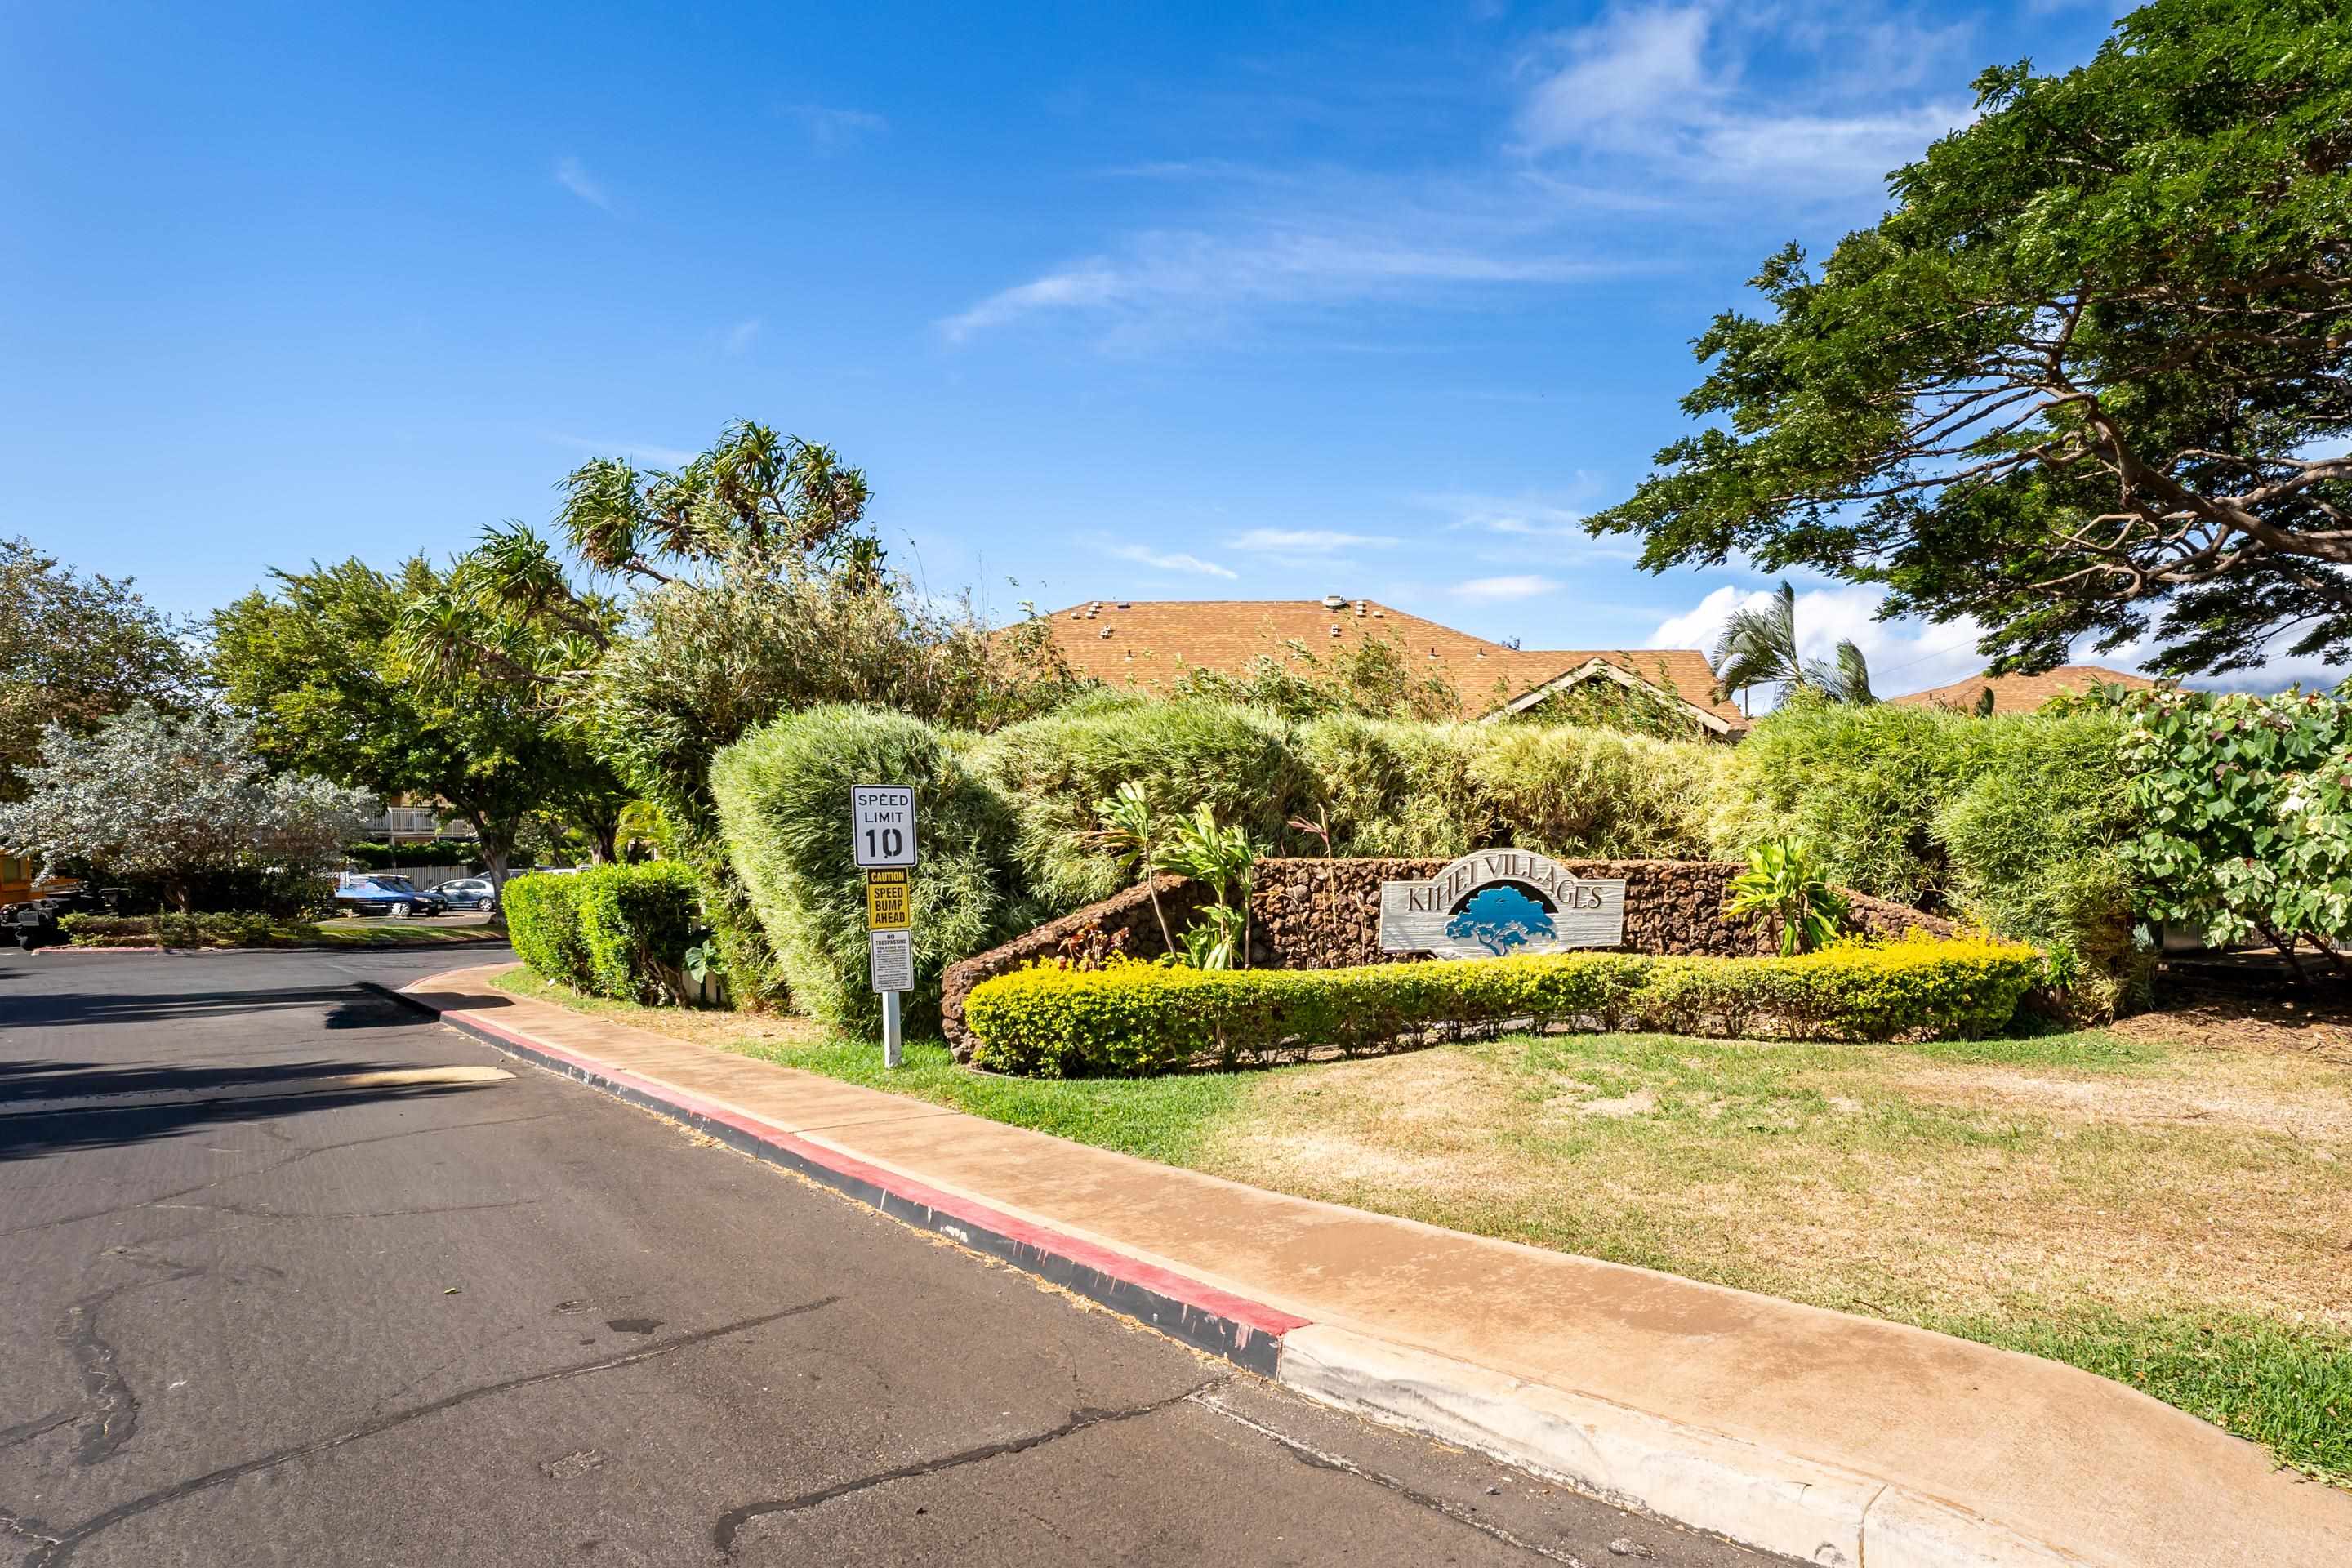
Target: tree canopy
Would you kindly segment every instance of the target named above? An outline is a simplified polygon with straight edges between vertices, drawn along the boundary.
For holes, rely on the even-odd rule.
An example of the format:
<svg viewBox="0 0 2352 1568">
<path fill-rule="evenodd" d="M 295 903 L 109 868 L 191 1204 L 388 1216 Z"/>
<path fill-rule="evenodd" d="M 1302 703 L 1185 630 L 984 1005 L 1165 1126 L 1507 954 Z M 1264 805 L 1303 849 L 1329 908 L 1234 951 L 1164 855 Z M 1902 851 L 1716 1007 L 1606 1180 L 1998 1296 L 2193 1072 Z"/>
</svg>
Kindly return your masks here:
<svg viewBox="0 0 2352 1568">
<path fill-rule="evenodd" d="M 866 479 L 830 448 L 744 420 L 726 426 L 711 447 L 676 470 L 641 470 L 621 458 L 591 460 L 564 478 L 553 541 L 520 524 L 490 530 L 440 592 L 418 600 L 403 628 L 412 663 L 504 686 L 520 700 L 591 737 L 622 778 L 660 809 L 677 852 L 696 867 L 739 994 L 761 996 L 772 963 L 720 845 L 709 774 L 712 758 L 748 731 L 785 713 L 833 703 L 868 703 L 961 728 L 991 729 L 1048 707 L 1075 685 L 1045 631 L 1034 626 L 994 635 L 965 601 L 940 601 L 892 569 L 866 517 Z M 561 642 L 577 656 L 541 668 L 509 656 L 504 637 Z M 617 576 L 628 586 L 618 598 L 604 598 L 592 584 Z"/>
<path fill-rule="evenodd" d="M 142 700 L 174 708 L 185 702 L 196 683 L 197 664 L 173 618 L 147 604 L 129 581 L 76 574 L 21 538 L 0 538 L 0 802 L 23 793 L 23 771 L 37 761 L 43 731 L 54 723 L 73 735 L 88 735 L 104 720 Z"/>
<path fill-rule="evenodd" d="M 2055 76 L 2023 62 L 1986 71 L 1976 81 L 1979 116 L 1889 178 L 1895 207 L 1878 225 L 1846 237 L 1818 270 L 1791 245 L 1755 278 L 1770 314 L 1722 313 L 1695 346 L 1708 373 L 1682 407 L 1711 426 L 1659 453 L 1659 471 L 1590 526 L 1645 535 L 1644 566 L 1720 563 L 1737 550 L 1773 571 L 1801 565 L 1885 585 L 1885 614 L 1977 618 L 2000 667 L 2047 668 L 2086 636 L 2105 651 L 2155 633 L 2160 667 L 2179 674 L 2252 668 L 2278 651 L 2341 660 L 2352 652 L 2352 14 L 2337 0 L 2155 0 L 2124 18 L 2088 64 Z"/>
<path fill-rule="evenodd" d="M 408 793 L 445 801 L 476 827 L 491 876 L 502 880 L 517 833 L 529 813 L 551 809 L 604 836 L 629 795 L 581 730 L 541 704 L 532 690 L 482 666 L 433 668 L 413 658 L 403 628 L 405 615 L 444 613 L 452 598 L 463 603 L 466 567 L 439 571 L 420 555 L 388 575 L 354 560 L 302 572 L 275 572 L 276 593 L 256 591 L 217 613 L 211 622 L 213 668 L 231 706 L 255 718 L 257 745 L 272 762 L 385 794 Z M 486 622 L 479 628 L 491 659 L 541 678 L 568 666 L 588 644 L 572 630 Z M 575 606 L 592 623 L 611 609 L 592 599 Z"/>
</svg>

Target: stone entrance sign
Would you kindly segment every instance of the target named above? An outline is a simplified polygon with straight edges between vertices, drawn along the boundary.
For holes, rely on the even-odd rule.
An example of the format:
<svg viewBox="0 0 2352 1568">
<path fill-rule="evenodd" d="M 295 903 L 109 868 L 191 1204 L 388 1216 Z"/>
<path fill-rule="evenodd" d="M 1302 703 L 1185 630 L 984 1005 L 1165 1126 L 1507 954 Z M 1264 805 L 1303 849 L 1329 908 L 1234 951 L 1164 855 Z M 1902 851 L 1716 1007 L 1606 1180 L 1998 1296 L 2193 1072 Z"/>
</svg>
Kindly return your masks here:
<svg viewBox="0 0 2352 1568">
<path fill-rule="evenodd" d="M 1382 952 L 1430 953 L 1447 958 L 1471 958 L 1619 945 L 1623 942 L 1625 880 L 1582 880 L 1549 858 L 1523 849 L 1477 851 L 1452 862 L 1430 880 L 1381 883 L 1380 940 Z"/>
</svg>

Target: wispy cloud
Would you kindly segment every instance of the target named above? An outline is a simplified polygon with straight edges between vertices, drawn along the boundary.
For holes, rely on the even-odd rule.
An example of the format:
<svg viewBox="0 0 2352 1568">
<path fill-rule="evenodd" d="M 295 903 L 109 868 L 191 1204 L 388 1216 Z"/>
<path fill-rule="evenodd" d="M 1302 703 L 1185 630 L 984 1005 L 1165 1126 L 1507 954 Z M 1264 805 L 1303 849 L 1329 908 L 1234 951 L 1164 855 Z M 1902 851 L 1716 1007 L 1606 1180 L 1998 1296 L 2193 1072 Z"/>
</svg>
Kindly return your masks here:
<svg viewBox="0 0 2352 1568">
<path fill-rule="evenodd" d="M 1244 552 L 1296 555 L 1327 554 L 1349 550 L 1391 548 L 1401 542 L 1397 538 L 1330 530 L 1260 528 L 1250 530 L 1228 541 L 1228 547 Z"/>
<path fill-rule="evenodd" d="M 1559 284 L 1619 273 L 1624 268 L 1579 257 L 1421 238 L 1381 228 L 1332 225 L 1268 227 L 1230 236 L 1198 230 L 1153 232 L 1134 237 L 1118 254 L 1088 257 L 992 295 L 940 323 L 950 342 L 965 342 L 981 332 L 1043 312 L 1072 311 L 1134 320 L 1152 316 L 1198 325 L 1203 312 L 1271 304 L 1335 304 L 1499 285 Z"/>
<path fill-rule="evenodd" d="M 756 317 L 739 321 L 726 331 L 722 341 L 722 351 L 729 356 L 739 356 L 749 351 L 762 331 L 762 321 Z"/>
<path fill-rule="evenodd" d="M 1102 546 L 1104 552 L 1109 556 L 1167 572 L 1201 575 L 1230 580 L 1237 578 L 1238 574 L 1223 565 L 1187 552 L 1161 552 L 1139 543 Z"/>
<path fill-rule="evenodd" d="M 1874 195 L 1885 173 L 1917 156 L 1927 142 L 1967 121 L 1972 110 L 1966 99 L 1948 92 L 1926 101 L 1903 100 L 1927 65 L 1964 41 L 1966 26 L 1930 29 L 1874 10 L 1825 5 L 1794 18 L 1769 7 L 1761 13 L 1706 3 L 1618 5 L 1585 27 L 1550 36 L 1525 62 L 1535 79 L 1516 117 L 1521 151 L 1539 163 L 1559 157 L 1624 161 L 1704 186 L 1737 185 L 1771 198 Z M 1749 63 L 1769 47 L 1793 44 L 1835 63 L 1830 69 L 1797 79 L 1753 80 Z"/>
<path fill-rule="evenodd" d="M 591 439 L 567 434 L 554 434 L 546 438 L 553 444 L 591 457 L 623 458 L 637 466 L 675 469 L 691 461 L 699 454 L 691 450 L 637 441 Z"/>
<path fill-rule="evenodd" d="M 1455 142 L 1486 148 L 1455 162 L 1381 173 L 1345 166 L 1245 164 L 1211 157 L 1127 164 L 1107 171 L 1160 205 L 1159 220 L 1070 249 L 1067 259 L 1013 280 L 938 321 L 943 338 L 960 345 L 1019 324 L 1080 323 L 1101 348 L 1133 349 L 1234 334 L 1265 313 L 1325 311 L 1372 303 L 1461 310 L 1685 266 L 1693 225 L 1752 224 L 1760 213 L 1848 216 L 1883 201 L 1883 177 L 1971 112 L 1955 87 L 1966 64 L 1965 25 L 1932 27 L 1872 0 L 1737 8 L 1727 0 L 1633 0 L 1580 27 L 1545 35 L 1513 50 L 1517 68 L 1486 77 L 1461 106 Z"/>
<path fill-rule="evenodd" d="M 592 176 L 578 158 L 567 155 L 558 159 L 553 171 L 553 179 L 562 186 L 583 200 L 605 211 L 614 211 L 614 205 L 604 186 Z"/>
<path fill-rule="evenodd" d="M 1448 592 L 1455 597 L 1473 601 L 1492 602 L 1514 601 L 1538 596 L 1559 590 L 1561 584 L 1554 579 L 1536 574 L 1512 574 L 1475 579 L 1454 584 Z"/>
<path fill-rule="evenodd" d="M 836 151 L 888 130 L 888 121 L 881 114 L 854 109 L 803 103 L 786 106 L 786 112 L 802 121 L 814 145 L 821 152 Z"/>
</svg>

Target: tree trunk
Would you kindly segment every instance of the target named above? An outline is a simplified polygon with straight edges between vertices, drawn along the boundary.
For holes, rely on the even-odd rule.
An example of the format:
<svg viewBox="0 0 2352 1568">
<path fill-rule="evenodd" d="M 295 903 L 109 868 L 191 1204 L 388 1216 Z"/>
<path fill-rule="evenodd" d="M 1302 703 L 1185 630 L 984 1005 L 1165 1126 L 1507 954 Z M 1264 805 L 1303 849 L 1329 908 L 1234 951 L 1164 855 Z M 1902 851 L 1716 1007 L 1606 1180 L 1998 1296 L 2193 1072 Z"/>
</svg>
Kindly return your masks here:
<svg viewBox="0 0 2352 1568">
<path fill-rule="evenodd" d="M 492 903 L 489 923 L 493 929 L 505 930 L 504 890 L 509 878 L 514 832 L 512 824 L 498 824 L 482 816 L 469 816 L 468 819 L 476 828 L 481 847 L 486 874 L 492 886 Z"/>
<path fill-rule="evenodd" d="M 2294 938 L 2283 935 L 2269 921 L 2258 919 L 2255 922 L 2257 927 L 2280 952 L 2284 959 L 2296 983 L 2306 986 L 2309 983 L 2309 976 L 2294 949 Z"/>
</svg>

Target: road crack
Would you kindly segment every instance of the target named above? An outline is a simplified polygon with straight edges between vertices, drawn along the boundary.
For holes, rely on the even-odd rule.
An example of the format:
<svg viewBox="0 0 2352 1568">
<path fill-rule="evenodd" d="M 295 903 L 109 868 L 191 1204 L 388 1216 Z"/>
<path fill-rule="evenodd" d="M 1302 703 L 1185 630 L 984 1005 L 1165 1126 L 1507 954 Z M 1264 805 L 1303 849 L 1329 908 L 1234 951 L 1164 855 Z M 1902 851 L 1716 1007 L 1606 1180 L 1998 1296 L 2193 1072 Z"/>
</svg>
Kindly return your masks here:
<svg viewBox="0 0 2352 1568">
<path fill-rule="evenodd" d="M 1274 1442 L 1296 1461 L 1307 1468 L 1348 1475 L 1390 1490 L 1414 1505 L 1436 1513 L 1514 1548 L 1574 1568 L 1586 1568 L 1581 1559 L 1570 1552 L 1532 1542 L 1501 1526 L 1481 1519 L 1465 1508 L 1412 1487 L 1396 1478 L 1363 1467 L 1340 1456 L 1319 1449 L 1241 1414 L 1210 1396 L 1194 1400 L 1202 1407 L 1235 1423 Z"/>
<path fill-rule="evenodd" d="M 1026 1453 L 1097 1426 L 1118 1423 L 1155 1414 L 1227 1384 L 1232 1379 L 1222 1376 L 1175 1394 L 1128 1407 L 1116 1409 L 1079 1408 L 1056 1426 L 1029 1436 L 982 1445 L 950 1455 L 884 1471 L 793 1498 L 748 1503 L 720 1515 L 711 1533 L 714 1548 L 731 1558 L 742 1528 L 755 1519 L 777 1514 L 801 1512 L 845 1497 L 902 1480 L 914 1479 L 1000 1458 Z"/>
<path fill-rule="evenodd" d="M 26 1561 L 26 1568 L 54 1568 L 68 1561 L 79 1545 L 114 1525 L 167 1504 L 299 1459 L 316 1456 L 481 1399 L 521 1389 L 601 1373 L 663 1357 L 688 1348 L 820 1310 L 839 1301 L 839 1296 L 829 1295 L 803 1304 L 678 1336 L 629 1352 L 484 1384 L 347 1427 L 334 1434 L 222 1468 L 126 1501 L 38 1544 Z"/>
</svg>

